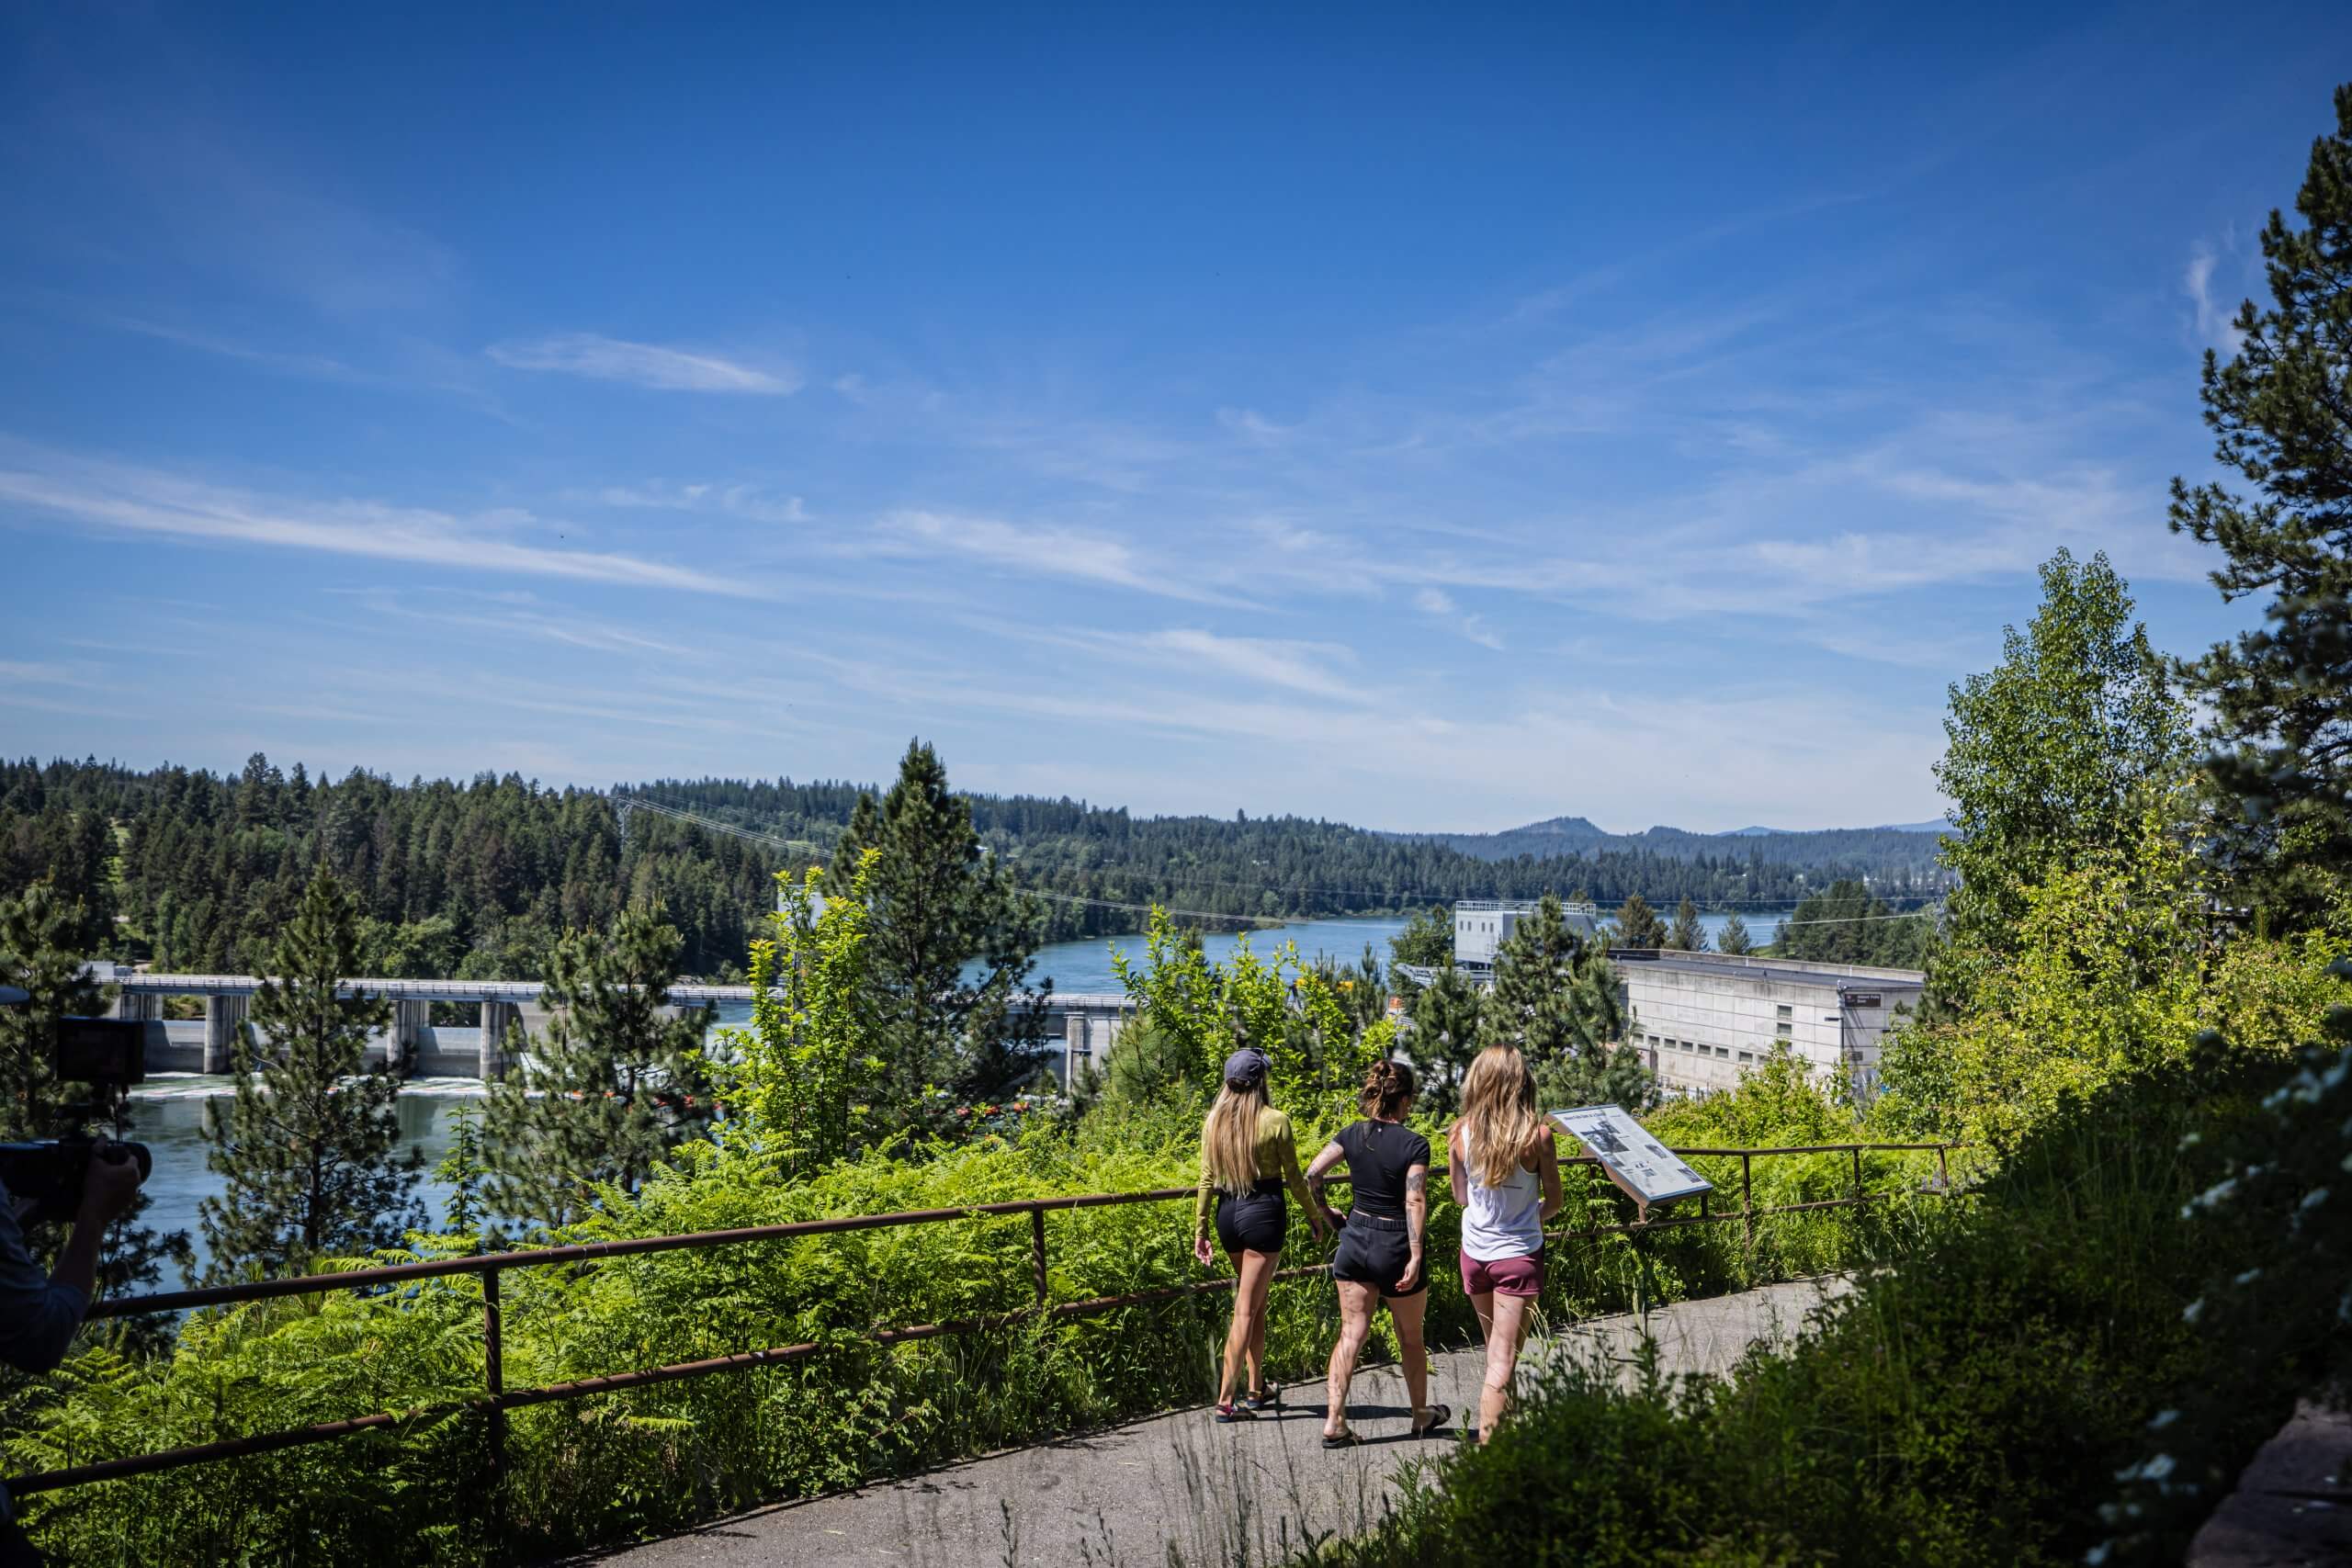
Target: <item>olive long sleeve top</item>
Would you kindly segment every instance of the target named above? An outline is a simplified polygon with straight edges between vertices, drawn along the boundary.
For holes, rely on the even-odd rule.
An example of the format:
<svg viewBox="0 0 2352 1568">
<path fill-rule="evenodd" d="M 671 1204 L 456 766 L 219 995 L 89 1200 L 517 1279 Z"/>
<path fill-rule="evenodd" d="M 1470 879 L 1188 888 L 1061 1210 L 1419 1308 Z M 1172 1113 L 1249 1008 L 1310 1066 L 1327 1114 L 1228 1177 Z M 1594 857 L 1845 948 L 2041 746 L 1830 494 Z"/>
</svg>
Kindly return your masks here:
<svg viewBox="0 0 2352 1568">
<path fill-rule="evenodd" d="M 1255 1168 L 1261 1180 L 1278 1174 L 1303 1208 L 1311 1202 L 1298 1158 L 1294 1130 L 1286 1114 L 1270 1106 L 1260 1111 L 1255 1138 Z M 1195 1235 L 1204 1234 L 1215 1188 L 1205 1144 L 1202 1155 L 1202 1168 L 1196 1193 Z"/>
</svg>

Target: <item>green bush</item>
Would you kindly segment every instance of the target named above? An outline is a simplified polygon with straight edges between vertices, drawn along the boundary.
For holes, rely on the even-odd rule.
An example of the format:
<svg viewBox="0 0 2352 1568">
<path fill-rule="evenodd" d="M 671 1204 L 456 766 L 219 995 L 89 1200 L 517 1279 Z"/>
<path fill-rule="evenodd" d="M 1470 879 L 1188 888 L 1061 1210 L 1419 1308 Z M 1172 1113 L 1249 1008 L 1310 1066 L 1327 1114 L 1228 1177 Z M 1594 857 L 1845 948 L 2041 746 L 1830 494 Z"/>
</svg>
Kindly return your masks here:
<svg viewBox="0 0 2352 1568">
<path fill-rule="evenodd" d="M 2279 1241 L 2265 1230 L 2184 1223 L 2183 1210 L 2212 1175 L 2191 1132 L 2214 1140 L 2255 1112 L 2243 1074 L 2267 1071 L 2240 1060 L 2225 1069 L 2209 1062 L 2129 1083 L 2054 1116 L 1958 1202 L 1910 1210 L 1911 1242 L 1900 1268 L 1865 1271 L 1849 1293 L 1825 1305 L 1791 1351 L 1754 1350 L 1729 1378 L 1668 1380 L 1650 1362 L 1629 1380 L 1607 1366 L 1557 1367 L 1487 1450 L 1463 1451 L 1415 1487 L 1400 1510 L 1370 1536 L 1316 1553 L 1320 1568 L 1507 1561 L 1538 1563 L 2077 1562 L 2110 1534 L 2098 1506 L 2116 1493 L 2118 1471 L 2146 1456 L 2148 1423 L 2221 1363 L 2221 1349 L 2183 1307 L 2208 1277 L 2236 1278 L 2278 1254 Z M 2293 1392 L 2285 1372 L 2233 1385 L 2233 1418 L 2209 1429 L 2228 1474 L 2276 1425 Z"/>
</svg>

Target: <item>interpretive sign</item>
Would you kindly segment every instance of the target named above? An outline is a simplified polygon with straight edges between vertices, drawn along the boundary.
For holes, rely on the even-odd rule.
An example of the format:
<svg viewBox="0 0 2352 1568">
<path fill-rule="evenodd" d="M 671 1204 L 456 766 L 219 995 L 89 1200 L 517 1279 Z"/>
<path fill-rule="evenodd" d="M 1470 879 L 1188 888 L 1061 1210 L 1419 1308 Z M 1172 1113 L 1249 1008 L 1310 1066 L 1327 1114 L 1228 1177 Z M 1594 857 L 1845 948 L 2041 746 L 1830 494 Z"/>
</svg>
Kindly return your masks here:
<svg viewBox="0 0 2352 1568">
<path fill-rule="evenodd" d="M 1611 1104 L 1550 1111 L 1553 1121 L 1600 1160 L 1605 1171 L 1644 1207 L 1713 1190 L 1713 1185 L 1671 1153 L 1620 1106 Z"/>
</svg>

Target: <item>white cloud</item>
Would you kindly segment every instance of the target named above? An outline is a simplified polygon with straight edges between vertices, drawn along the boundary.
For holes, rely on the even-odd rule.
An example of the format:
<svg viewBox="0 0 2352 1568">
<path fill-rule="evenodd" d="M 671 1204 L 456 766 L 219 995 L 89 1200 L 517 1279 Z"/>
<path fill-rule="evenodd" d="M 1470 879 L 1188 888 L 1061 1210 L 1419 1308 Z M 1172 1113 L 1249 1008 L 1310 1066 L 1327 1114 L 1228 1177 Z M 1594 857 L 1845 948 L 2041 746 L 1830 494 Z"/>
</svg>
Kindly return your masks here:
<svg viewBox="0 0 2352 1568">
<path fill-rule="evenodd" d="M 1334 643 L 1227 637 L 1199 629 L 1179 628 L 1160 631 L 1139 640 L 1145 648 L 1172 655 L 1174 668 L 1188 673 L 1216 672 L 1249 679 L 1290 691 L 1356 704 L 1374 703 L 1378 694 L 1341 677 L 1332 667 L 1356 663 L 1354 649 Z"/>
<path fill-rule="evenodd" d="M 1424 586 L 1416 592 L 1414 601 L 1418 608 L 1425 613 L 1435 615 L 1445 615 L 1453 613 L 1455 606 L 1453 600 L 1442 589 L 1432 586 Z"/>
<path fill-rule="evenodd" d="M 257 495 L 139 467 L 0 447 L 0 456 L 30 466 L 0 468 L 0 502 L 90 526 L 273 548 L 301 550 L 453 568 L 477 573 L 512 573 L 744 597 L 770 597 L 770 590 L 738 577 L 724 577 L 620 553 L 552 548 L 502 536 L 481 519 L 361 500 L 314 502 Z"/>
<path fill-rule="evenodd" d="M 1195 587 L 1186 572 L 1174 566 L 1152 563 L 1119 538 L 1057 525 L 1022 525 L 995 519 L 910 509 L 889 514 L 862 547 L 867 552 L 898 556 L 957 555 L 1023 572 L 1102 583 L 1167 597 L 1212 603 L 1220 597 Z"/>
<path fill-rule="evenodd" d="M 2201 242 L 2194 246 L 2184 276 L 2184 289 L 2193 302 L 2197 334 L 2201 341 L 2227 356 L 2235 356 L 2243 348 L 2244 335 L 2234 325 L 2235 307 L 2214 298 L 2211 285 L 2220 259 L 2212 246 Z"/>
<path fill-rule="evenodd" d="M 705 482 L 679 484 L 652 481 L 639 486 L 610 486 L 582 493 L 582 498 L 610 507 L 716 513 L 764 524 L 797 525 L 809 521 L 809 513 L 798 495 L 774 496 L 758 486 L 747 484 L 720 485 Z"/>
<path fill-rule="evenodd" d="M 591 378 L 626 382 L 654 389 L 776 395 L 790 394 L 803 383 L 797 370 L 766 370 L 708 353 L 631 342 L 582 333 L 493 344 L 485 351 L 490 358 L 512 368 L 564 373 Z"/>
</svg>

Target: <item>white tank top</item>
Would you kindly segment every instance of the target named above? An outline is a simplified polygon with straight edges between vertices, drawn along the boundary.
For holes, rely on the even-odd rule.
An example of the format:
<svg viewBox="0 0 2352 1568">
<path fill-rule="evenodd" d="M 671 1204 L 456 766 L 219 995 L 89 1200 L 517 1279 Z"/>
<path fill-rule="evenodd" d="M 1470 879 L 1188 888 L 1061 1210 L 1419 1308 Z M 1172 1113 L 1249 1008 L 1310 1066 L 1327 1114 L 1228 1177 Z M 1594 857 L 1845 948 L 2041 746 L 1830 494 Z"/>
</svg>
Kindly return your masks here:
<svg viewBox="0 0 2352 1568">
<path fill-rule="evenodd" d="M 1465 1168 L 1453 1184 L 1463 1209 L 1461 1252 L 1476 1261 L 1488 1262 L 1535 1255 L 1544 1248 L 1540 1215 L 1541 1191 L 1537 1173 L 1523 1168 L 1515 1168 L 1501 1187 L 1485 1184 L 1466 1127 L 1460 1137 Z"/>
</svg>

